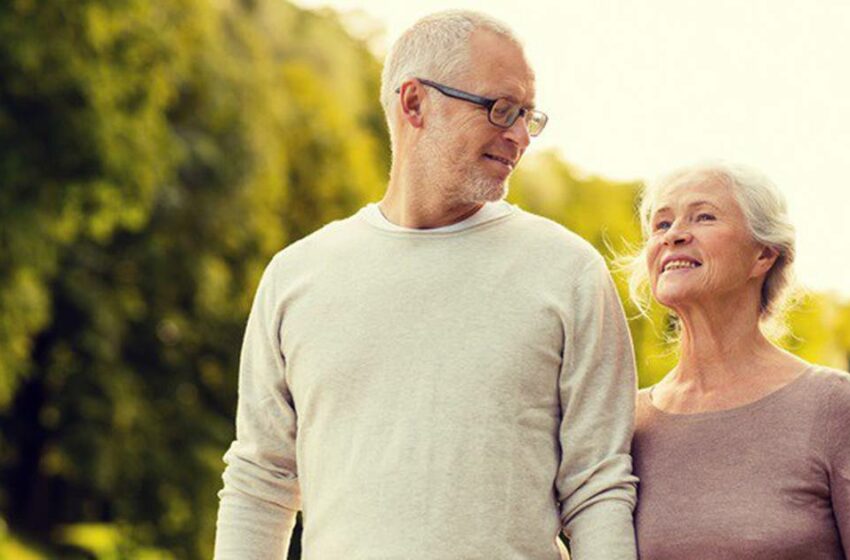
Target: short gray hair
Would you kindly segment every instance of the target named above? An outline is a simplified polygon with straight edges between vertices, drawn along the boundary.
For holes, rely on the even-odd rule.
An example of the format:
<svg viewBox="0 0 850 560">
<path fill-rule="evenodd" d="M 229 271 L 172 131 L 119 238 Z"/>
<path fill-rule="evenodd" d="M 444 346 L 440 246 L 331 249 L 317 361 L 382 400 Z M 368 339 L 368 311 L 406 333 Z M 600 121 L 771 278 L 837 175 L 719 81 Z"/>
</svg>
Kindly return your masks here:
<svg viewBox="0 0 850 560">
<path fill-rule="evenodd" d="M 472 62 L 469 56 L 469 39 L 474 30 L 484 29 L 506 38 L 520 46 L 520 42 L 506 25 L 491 17 L 474 11 L 450 10 L 429 15 L 419 20 L 396 40 L 385 60 L 382 75 L 380 99 L 392 133 L 391 109 L 396 98 L 395 91 L 405 80 L 416 77 L 440 81 L 455 77 L 468 70 Z"/>
<path fill-rule="evenodd" d="M 785 198 L 773 182 L 763 174 L 749 167 L 725 162 L 708 162 L 682 168 L 647 186 L 643 191 L 639 213 L 644 241 L 651 235 L 651 217 L 659 196 L 672 187 L 712 180 L 729 186 L 746 218 L 749 231 L 755 241 L 771 248 L 779 254 L 776 261 L 766 275 L 762 288 L 759 312 L 760 321 L 764 324 L 770 320 L 774 323 L 769 330 L 775 335 L 782 334 L 782 316 L 787 309 L 790 297 L 796 287 L 794 278 L 793 265 L 796 254 L 796 231 L 789 218 Z M 629 273 L 629 285 L 631 298 L 644 314 L 649 307 L 648 273 L 645 262 L 646 243 L 639 254 L 626 260 L 624 267 Z"/>
</svg>

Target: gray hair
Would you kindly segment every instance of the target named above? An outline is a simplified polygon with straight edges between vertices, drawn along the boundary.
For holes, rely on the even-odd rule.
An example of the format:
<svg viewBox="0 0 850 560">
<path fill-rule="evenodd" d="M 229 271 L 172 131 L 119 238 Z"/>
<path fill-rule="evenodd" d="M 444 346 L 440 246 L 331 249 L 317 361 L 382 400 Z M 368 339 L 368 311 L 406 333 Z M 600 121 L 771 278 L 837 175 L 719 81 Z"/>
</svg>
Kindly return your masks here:
<svg viewBox="0 0 850 560">
<path fill-rule="evenodd" d="M 759 312 L 760 321 L 770 334 L 779 335 L 783 333 L 782 317 L 786 310 L 795 285 L 793 265 L 795 258 L 795 229 L 788 216 L 785 198 L 772 181 L 760 172 L 746 166 L 721 162 L 709 162 L 682 168 L 647 186 L 642 195 L 639 213 L 644 240 L 650 236 L 652 213 L 659 197 L 670 188 L 687 184 L 694 184 L 709 180 L 728 185 L 746 218 L 748 229 L 756 242 L 771 248 L 778 253 L 777 259 L 766 275 L 762 288 Z M 629 287 L 631 298 L 643 313 L 647 312 L 650 299 L 648 276 L 645 261 L 646 243 L 638 254 L 625 260 L 622 267 L 629 272 Z"/>
<path fill-rule="evenodd" d="M 382 74 L 380 99 L 392 134 L 391 108 L 396 100 L 395 90 L 406 80 L 412 78 L 425 78 L 437 81 L 452 79 L 468 70 L 472 63 L 469 54 L 469 39 L 473 31 L 480 29 L 487 30 L 506 38 L 518 45 L 522 45 L 506 25 L 491 17 L 474 11 L 450 10 L 429 15 L 419 20 L 396 40 L 386 58 Z"/>
</svg>

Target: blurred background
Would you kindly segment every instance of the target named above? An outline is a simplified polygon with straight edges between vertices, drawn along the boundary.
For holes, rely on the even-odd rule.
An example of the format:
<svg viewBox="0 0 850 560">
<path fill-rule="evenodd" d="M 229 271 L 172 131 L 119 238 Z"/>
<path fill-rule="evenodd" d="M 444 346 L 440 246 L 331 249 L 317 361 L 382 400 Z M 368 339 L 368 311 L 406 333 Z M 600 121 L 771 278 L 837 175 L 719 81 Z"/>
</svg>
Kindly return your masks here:
<svg viewBox="0 0 850 560">
<path fill-rule="evenodd" d="M 395 34 L 421 14 L 444 7 L 439 1 L 395 19 L 368 2 L 322 7 L 318 1 L 295 4 L 280 0 L 5 0 L 0 3 L 0 558 L 198 559 L 211 557 L 223 455 L 234 434 L 238 353 L 250 303 L 265 263 L 282 247 L 382 196 L 389 168 L 388 138 L 378 98 L 382 54 Z M 560 222 L 589 240 L 609 259 L 641 240 L 633 209 L 642 180 L 656 172 L 655 161 L 667 169 L 686 163 L 677 156 L 648 151 L 647 124 L 612 109 L 623 104 L 635 113 L 652 110 L 636 76 L 622 74 L 599 46 L 582 53 L 579 42 L 569 51 L 579 67 L 599 56 L 598 78 L 561 85 L 561 95 L 542 89 L 540 106 L 552 116 L 551 138 L 532 149 L 512 179 L 509 201 Z M 828 94 L 830 122 L 814 149 L 801 127 L 783 135 L 771 127 L 766 138 L 794 137 L 799 150 L 775 151 L 781 161 L 773 166 L 766 156 L 731 150 L 780 181 L 800 215 L 799 231 L 824 231 L 820 246 L 845 240 L 846 214 L 846 165 L 839 167 L 828 155 L 840 150 L 846 102 L 834 90 Z M 799 274 L 810 289 L 788 318 L 792 332 L 781 344 L 806 359 L 846 370 L 850 364 L 850 289 L 846 289 L 847 251 L 833 244 L 829 251 L 801 264 Z M 661 309 L 646 320 L 626 301 L 625 280 L 617 276 L 635 341 L 641 385 L 655 383 L 675 361 L 674 350 L 664 341 L 668 324 Z M 604 122 L 571 127 L 558 124 L 558 106 L 590 107 L 576 91 L 599 99 L 599 84 L 610 89 L 602 100 L 622 121 L 618 128 Z M 690 146 L 694 157 L 730 155 L 719 149 L 704 155 L 691 138 L 703 136 L 699 119 L 672 135 L 669 144 Z M 607 136 L 612 153 L 632 147 L 648 165 L 602 159 Z M 799 78 L 798 89 L 813 89 L 809 65 L 799 60 L 781 70 Z M 519 29 L 534 63 L 547 37 Z M 789 160 L 812 180 L 790 189 Z M 590 33 L 623 50 L 623 42 L 594 28 Z M 816 123 L 822 102 L 795 119 Z M 808 150 L 822 157 L 814 163 L 795 159 Z M 495 1 L 493 14 L 511 22 L 501 11 L 510 3 Z M 538 82 L 559 80 L 538 67 Z M 691 119 L 687 106 L 678 108 L 678 121 Z M 741 131 L 759 127 L 757 122 L 738 122 Z M 296 534 L 290 558 L 299 557 Z M 514 13 L 529 4 L 513 2 Z M 582 143 L 598 148 L 583 153 Z"/>
</svg>

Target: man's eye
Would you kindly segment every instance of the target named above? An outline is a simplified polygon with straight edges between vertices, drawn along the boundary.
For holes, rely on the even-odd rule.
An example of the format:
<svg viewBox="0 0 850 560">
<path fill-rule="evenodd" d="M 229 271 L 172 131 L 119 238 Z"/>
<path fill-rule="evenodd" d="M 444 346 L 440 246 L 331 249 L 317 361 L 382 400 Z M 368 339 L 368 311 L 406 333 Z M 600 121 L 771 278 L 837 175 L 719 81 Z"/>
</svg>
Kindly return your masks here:
<svg viewBox="0 0 850 560">
<path fill-rule="evenodd" d="M 503 119 L 511 110 L 511 106 L 506 104 L 498 104 L 494 106 L 493 112 L 495 114 L 493 115 Z"/>
</svg>

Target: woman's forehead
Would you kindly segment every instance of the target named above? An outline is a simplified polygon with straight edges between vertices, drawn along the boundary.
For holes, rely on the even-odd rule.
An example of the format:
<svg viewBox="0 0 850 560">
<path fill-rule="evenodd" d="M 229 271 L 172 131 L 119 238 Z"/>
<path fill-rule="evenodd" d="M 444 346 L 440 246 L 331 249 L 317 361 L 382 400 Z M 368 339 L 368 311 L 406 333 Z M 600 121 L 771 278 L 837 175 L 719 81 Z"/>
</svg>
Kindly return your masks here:
<svg viewBox="0 0 850 560">
<path fill-rule="evenodd" d="M 719 207 L 726 207 L 730 205 L 738 206 L 731 187 L 728 182 L 717 177 L 707 176 L 699 177 L 684 177 L 667 183 L 659 188 L 653 201 L 652 208 L 653 213 L 668 209 L 675 210 L 682 207 L 689 207 L 701 204 L 709 204 Z"/>
</svg>

